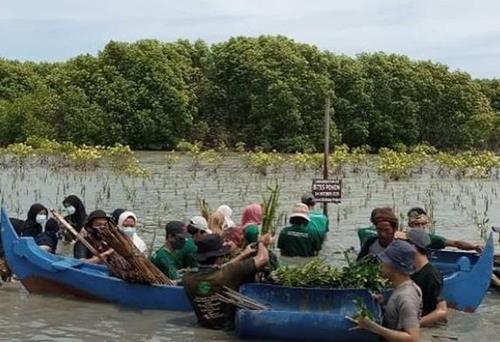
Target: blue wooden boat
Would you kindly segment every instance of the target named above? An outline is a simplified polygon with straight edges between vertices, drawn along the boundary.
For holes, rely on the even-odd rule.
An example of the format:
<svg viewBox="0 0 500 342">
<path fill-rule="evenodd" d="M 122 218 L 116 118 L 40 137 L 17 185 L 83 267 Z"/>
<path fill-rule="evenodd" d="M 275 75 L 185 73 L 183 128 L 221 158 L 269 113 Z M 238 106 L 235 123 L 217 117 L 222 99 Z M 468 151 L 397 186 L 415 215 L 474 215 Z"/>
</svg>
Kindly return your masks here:
<svg viewBox="0 0 500 342">
<path fill-rule="evenodd" d="M 238 310 L 235 323 L 238 336 L 242 338 L 252 338 L 297 341 L 357 341 L 364 342 L 379 341 L 378 336 L 363 330 L 348 330 L 354 326 L 345 316 L 354 316 L 357 311 L 355 299 L 360 298 L 365 302 L 368 308 L 380 322 L 381 316 L 380 306 L 374 303 L 370 294 L 367 290 L 356 289 L 352 290 L 343 289 L 293 288 L 272 285 L 258 284 L 247 284 L 240 287 L 240 292 L 270 307 L 270 311 Z"/>
<path fill-rule="evenodd" d="M 40 249 L 31 237 L 19 237 L 13 228 L 5 210 L 2 207 L 1 216 L 1 235 L 6 259 L 13 272 L 17 276 L 28 291 L 35 293 L 64 294 L 114 303 L 138 309 L 153 309 L 179 311 L 192 311 L 192 307 L 182 287 L 176 286 L 154 285 L 146 285 L 129 283 L 110 275 L 108 270 L 105 266 L 89 264 L 72 258 L 68 258 L 48 253 Z"/>
<path fill-rule="evenodd" d="M 446 299 L 448 306 L 464 312 L 474 312 L 482 302 L 488 290 L 493 267 L 494 255 L 494 242 L 491 233 L 481 255 L 477 255 L 476 253 L 440 250 L 432 250 L 430 257 L 431 263 L 439 269 L 443 275 L 444 284 L 443 287 L 443 297 Z M 361 241 L 366 241 L 370 236 L 376 236 L 376 231 L 369 228 L 358 230 L 358 236 Z"/>
</svg>

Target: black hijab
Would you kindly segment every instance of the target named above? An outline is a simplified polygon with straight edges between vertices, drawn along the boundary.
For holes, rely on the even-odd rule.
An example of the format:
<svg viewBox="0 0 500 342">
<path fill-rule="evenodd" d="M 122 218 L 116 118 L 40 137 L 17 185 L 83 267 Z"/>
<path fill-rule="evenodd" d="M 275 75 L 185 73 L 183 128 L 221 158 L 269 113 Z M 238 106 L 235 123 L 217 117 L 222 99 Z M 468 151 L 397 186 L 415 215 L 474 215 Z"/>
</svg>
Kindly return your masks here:
<svg viewBox="0 0 500 342">
<path fill-rule="evenodd" d="M 49 246 L 51 253 L 55 253 L 57 246 L 58 241 L 57 232 L 59 231 L 59 227 L 58 223 L 54 218 L 50 218 L 47 222 L 45 227 L 45 231 L 43 233 L 39 234 L 35 237 L 35 242 L 40 246 Z"/>
<path fill-rule="evenodd" d="M 48 209 L 39 203 L 34 203 L 30 208 L 27 215 L 27 218 L 24 224 L 22 236 L 28 236 L 35 237 L 42 232 L 42 226 L 36 222 L 36 217 L 39 212 L 44 211 L 48 214 Z"/>
<path fill-rule="evenodd" d="M 66 217 L 66 219 L 78 232 L 81 230 L 85 223 L 87 216 L 84 204 L 76 195 L 70 195 L 63 200 L 63 204 L 65 207 L 69 206 L 73 206 L 75 209 L 75 213 Z"/>
</svg>

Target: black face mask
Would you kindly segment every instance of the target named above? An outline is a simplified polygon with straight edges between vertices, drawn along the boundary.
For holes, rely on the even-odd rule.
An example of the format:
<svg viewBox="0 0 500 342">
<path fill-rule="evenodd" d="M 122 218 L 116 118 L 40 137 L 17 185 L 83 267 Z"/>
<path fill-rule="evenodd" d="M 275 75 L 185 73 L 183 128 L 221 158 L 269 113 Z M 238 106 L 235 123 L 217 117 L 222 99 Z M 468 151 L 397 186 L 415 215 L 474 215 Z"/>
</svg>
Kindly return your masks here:
<svg viewBox="0 0 500 342">
<path fill-rule="evenodd" d="M 91 227 L 87 227 L 86 229 L 88 233 L 92 236 L 96 238 L 100 238 L 101 234 L 99 230 L 100 229 L 98 229 Z"/>
<path fill-rule="evenodd" d="M 181 237 L 176 237 L 176 239 L 172 242 L 172 246 L 175 250 L 179 250 L 183 248 L 185 246 L 186 240 L 185 238 Z"/>
</svg>

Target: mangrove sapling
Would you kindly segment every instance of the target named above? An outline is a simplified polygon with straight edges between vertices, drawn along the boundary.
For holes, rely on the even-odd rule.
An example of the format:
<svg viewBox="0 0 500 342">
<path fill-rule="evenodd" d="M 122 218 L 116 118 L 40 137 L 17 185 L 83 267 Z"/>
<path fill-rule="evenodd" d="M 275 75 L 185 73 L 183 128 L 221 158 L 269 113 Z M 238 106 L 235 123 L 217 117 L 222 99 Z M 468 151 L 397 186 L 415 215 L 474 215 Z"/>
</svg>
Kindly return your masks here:
<svg viewBox="0 0 500 342">
<path fill-rule="evenodd" d="M 262 208 L 263 214 L 261 232 L 263 235 L 268 233 L 275 234 L 276 228 L 277 218 L 277 214 L 279 206 L 280 188 L 277 183 L 274 188 L 268 187 L 268 191 L 270 192 L 269 196 L 263 198 Z"/>
<path fill-rule="evenodd" d="M 370 319 L 370 320 L 374 320 L 374 316 L 371 310 L 369 310 L 364 300 L 360 297 L 356 297 L 354 300 L 355 305 L 357 310 L 355 316 L 354 314 L 354 319 L 357 320 L 361 318 Z"/>
</svg>

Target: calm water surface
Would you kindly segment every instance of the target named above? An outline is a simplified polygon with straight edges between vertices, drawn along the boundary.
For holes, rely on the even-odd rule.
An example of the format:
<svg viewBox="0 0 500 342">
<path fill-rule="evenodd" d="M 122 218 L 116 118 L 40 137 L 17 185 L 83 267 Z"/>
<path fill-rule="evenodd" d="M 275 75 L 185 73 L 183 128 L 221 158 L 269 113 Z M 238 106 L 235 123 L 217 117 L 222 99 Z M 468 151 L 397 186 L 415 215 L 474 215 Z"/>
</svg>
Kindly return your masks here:
<svg viewBox="0 0 500 342">
<path fill-rule="evenodd" d="M 135 211 L 141 222 L 140 234 L 148 244 L 158 247 L 164 238 L 163 226 L 169 219 L 185 219 L 197 214 L 196 198 L 205 198 L 213 209 L 222 204 L 228 204 L 233 208 L 236 223 L 244 205 L 253 201 L 260 201 L 266 186 L 278 182 L 282 185 L 281 210 L 288 211 L 304 192 L 310 189 L 312 178 L 320 176 L 311 172 L 298 173 L 289 167 L 264 177 L 244 169 L 237 157 L 231 155 L 215 170 L 210 166 L 194 173 L 189 157 L 183 157 L 169 170 L 163 153 L 145 152 L 138 155 L 141 163 L 153 172 L 149 179 L 133 179 L 103 171 L 83 173 L 54 173 L 42 167 L 32 167 L 22 175 L 11 170 L 2 170 L 0 176 L 0 200 L 12 216 L 24 217 L 31 203 L 40 202 L 49 207 L 59 207 L 64 196 L 73 193 L 83 197 L 89 211 L 97 207 L 110 211 L 119 206 Z M 481 238 L 475 221 L 488 217 L 491 223 L 500 224 L 500 182 L 495 178 L 476 180 L 457 180 L 452 177 L 438 177 L 429 172 L 417 175 L 406 181 L 386 182 L 373 172 L 365 170 L 359 173 L 346 172 L 343 176 L 344 191 L 342 204 L 330 207 L 331 230 L 321 255 L 339 263 L 339 252 L 352 246 L 358 248 L 356 228 L 367 224 L 372 207 L 386 205 L 393 206 L 402 216 L 411 206 L 420 205 L 433 208 L 437 232 L 451 239 L 464 239 L 480 242 Z M 197 328 L 192 314 L 152 311 L 135 311 L 112 305 L 71 299 L 28 294 L 19 283 L 13 282 L 0 287 L 0 341 L 106 341 L 110 340 L 143 341 L 237 341 L 235 335 Z M 468 314 L 452 311 L 448 326 L 424 330 L 424 341 L 440 341 L 431 334 L 457 336 L 462 341 L 498 341 L 498 328 L 500 324 L 500 293 L 490 292 L 477 312 Z"/>
</svg>

